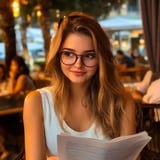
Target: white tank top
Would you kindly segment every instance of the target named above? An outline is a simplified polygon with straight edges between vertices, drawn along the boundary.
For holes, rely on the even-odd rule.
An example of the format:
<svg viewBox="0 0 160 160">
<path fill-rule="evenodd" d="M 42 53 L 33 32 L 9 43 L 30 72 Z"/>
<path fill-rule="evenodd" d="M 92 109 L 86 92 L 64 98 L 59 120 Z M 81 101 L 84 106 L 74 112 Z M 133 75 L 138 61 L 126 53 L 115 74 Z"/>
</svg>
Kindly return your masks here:
<svg viewBox="0 0 160 160">
<path fill-rule="evenodd" d="M 73 136 L 85 137 L 89 138 L 102 139 L 108 139 L 109 141 L 109 138 L 104 136 L 102 133 L 102 131 L 99 127 L 98 130 L 96 127 L 96 133 L 95 130 L 95 124 L 93 123 L 91 127 L 87 130 L 82 132 L 78 132 L 69 127 L 65 122 L 64 120 L 63 125 L 64 129 L 65 127 L 65 132 L 60 125 L 59 121 L 55 112 L 54 107 L 53 97 L 49 86 L 44 88 L 38 89 L 41 95 L 43 108 L 43 113 L 45 136 L 46 140 L 47 154 L 48 156 L 52 156 L 57 155 L 58 157 L 57 148 L 57 135 L 66 132 L 68 135 L 68 133 Z"/>
</svg>

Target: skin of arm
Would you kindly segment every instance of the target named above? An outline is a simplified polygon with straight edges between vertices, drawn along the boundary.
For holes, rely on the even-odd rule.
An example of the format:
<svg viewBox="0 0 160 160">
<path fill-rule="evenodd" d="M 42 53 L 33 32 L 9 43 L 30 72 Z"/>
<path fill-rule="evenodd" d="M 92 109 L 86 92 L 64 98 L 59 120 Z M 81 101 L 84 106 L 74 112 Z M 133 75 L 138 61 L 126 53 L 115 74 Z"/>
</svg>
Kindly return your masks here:
<svg viewBox="0 0 160 160">
<path fill-rule="evenodd" d="M 136 133 L 136 106 L 134 101 L 131 95 L 127 93 L 126 94 L 127 98 L 127 102 L 125 107 L 124 108 L 125 113 L 122 116 L 121 125 L 120 136 L 124 136 L 134 134 Z M 140 156 L 141 155 L 139 155 L 136 160 L 140 160 L 141 159 Z"/>
<path fill-rule="evenodd" d="M 46 148 L 44 134 L 43 118 L 42 103 L 40 93 L 36 91 L 33 91 L 29 93 L 25 99 L 24 104 L 23 117 L 24 125 L 25 143 L 25 148 L 26 160 L 46 160 Z"/>
<path fill-rule="evenodd" d="M 127 93 L 126 92 L 127 99 L 126 106 L 124 108 L 124 113 L 122 115 L 121 123 L 120 136 L 124 136 L 134 134 L 136 133 L 136 106 L 134 101 L 131 95 Z"/>
</svg>

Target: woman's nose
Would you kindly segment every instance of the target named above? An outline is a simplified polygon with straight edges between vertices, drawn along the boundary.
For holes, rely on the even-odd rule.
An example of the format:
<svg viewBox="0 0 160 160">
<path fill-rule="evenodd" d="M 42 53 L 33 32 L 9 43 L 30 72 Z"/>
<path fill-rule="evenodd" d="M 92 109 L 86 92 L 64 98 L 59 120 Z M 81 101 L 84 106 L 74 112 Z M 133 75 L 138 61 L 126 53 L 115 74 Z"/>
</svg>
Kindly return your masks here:
<svg viewBox="0 0 160 160">
<path fill-rule="evenodd" d="M 81 66 L 80 67 L 83 65 L 82 58 L 81 56 L 78 56 L 76 62 L 75 61 L 75 66 L 79 66 L 77 67 Z"/>
</svg>

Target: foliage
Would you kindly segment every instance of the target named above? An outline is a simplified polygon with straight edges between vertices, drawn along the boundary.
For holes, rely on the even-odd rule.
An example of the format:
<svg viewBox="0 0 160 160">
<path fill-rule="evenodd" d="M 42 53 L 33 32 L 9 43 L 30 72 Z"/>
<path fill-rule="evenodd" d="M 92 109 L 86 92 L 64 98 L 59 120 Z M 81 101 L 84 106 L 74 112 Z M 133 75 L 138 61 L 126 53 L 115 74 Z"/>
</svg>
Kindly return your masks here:
<svg viewBox="0 0 160 160">
<path fill-rule="evenodd" d="M 103 15 L 106 16 L 108 15 L 112 8 L 118 9 L 121 5 L 127 1 L 128 0 L 88 0 L 90 1 L 82 0 L 68 0 L 70 1 L 62 0 L 54 0 L 53 5 L 53 9 L 58 9 L 63 12 L 76 10 L 78 11 L 82 11 L 91 15 L 97 18 Z"/>
<path fill-rule="evenodd" d="M 45 44 L 45 49 L 47 52 L 50 38 L 49 32 L 49 28 L 52 22 L 54 22 L 58 20 L 59 16 L 63 16 L 66 12 L 71 11 L 81 11 L 89 14 L 97 18 L 106 18 L 111 10 L 113 9 L 111 8 L 117 9 L 124 3 L 128 1 L 126 0 L 74 0 L 19 0 L 20 4 L 20 15 L 18 18 L 19 21 L 20 19 L 21 29 L 25 30 L 30 24 L 34 24 L 38 22 L 41 27 L 43 32 L 43 36 Z M 5 26 L 4 28 L 6 35 L 7 40 L 6 41 L 6 46 L 8 47 L 6 53 L 6 58 L 9 59 L 15 54 L 16 54 L 15 49 L 16 46 L 14 40 L 14 33 L 10 31 L 14 31 L 14 19 L 12 13 L 11 4 L 14 0 L 0 0 L 0 14 L 3 18 L 3 23 L 0 24 L 2 26 L 0 27 Z M 39 10 L 43 14 L 38 18 L 35 13 Z M 24 36 L 24 42 L 26 42 L 25 36 L 23 35 L 22 37 Z M 57 14 L 57 11 L 59 11 L 60 15 Z M 12 28 L 12 30 L 8 30 L 8 28 Z M 9 9 L 5 9 L 7 8 L 8 5 Z M 11 32 L 13 36 L 9 36 L 11 35 Z"/>
<path fill-rule="evenodd" d="M 47 6 L 49 6 L 50 13 L 50 17 L 52 21 L 55 21 L 57 17 L 56 16 L 56 11 L 59 10 L 62 17 L 66 12 L 73 11 L 81 11 L 89 14 L 97 18 L 101 17 L 106 18 L 111 10 L 112 8 L 117 9 L 124 3 L 128 1 L 129 0 L 88 0 L 90 1 L 82 0 L 51 0 L 46 2 L 47 4 Z M 36 17 L 35 12 L 38 7 L 40 1 L 46 1 L 44 0 L 28 0 L 28 4 L 26 5 L 27 4 L 23 5 L 21 2 L 21 16 L 24 15 L 30 15 L 34 20 Z M 49 3 L 51 4 L 48 5 L 48 2 Z"/>
</svg>

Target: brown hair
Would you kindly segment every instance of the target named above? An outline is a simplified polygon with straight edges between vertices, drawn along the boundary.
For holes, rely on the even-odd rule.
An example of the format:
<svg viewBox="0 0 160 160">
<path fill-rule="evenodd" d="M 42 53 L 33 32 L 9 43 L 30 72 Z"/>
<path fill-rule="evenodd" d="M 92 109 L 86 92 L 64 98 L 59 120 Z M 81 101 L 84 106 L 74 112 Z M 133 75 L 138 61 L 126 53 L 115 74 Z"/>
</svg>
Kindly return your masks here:
<svg viewBox="0 0 160 160">
<path fill-rule="evenodd" d="M 98 69 L 96 73 L 92 79 L 87 91 L 87 102 L 91 106 L 90 109 L 94 116 L 96 120 L 96 124 L 101 126 L 103 131 L 105 135 L 112 137 L 116 137 L 120 135 L 120 125 L 121 115 L 123 111 L 123 106 L 125 105 L 124 90 L 122 85 L 118 78 L 118 76 L 115 65 L 114 57 L 112 54 L 110 41 L 106 34 L 101 27 L 97 21 L 97 20 L 90 16 L 80 12 L 72 12 L 62 19 L 57 30 L 55 35 L 51 42 L 50 50 L 47 61 L 46 70 L 52 75 L 54 84 L 54 101 L 56 112 L 58 113 L 61 124 L 64 117 L 67 112 L 67 105 L 70 99 L 69 97 L 70 95 L 69 81 L 63 74 L 61 70 L 59 56 L 59 51 L 61 47 L 67 36 L 71 33 L 77 33 L 84 34 L 90 36 L 93 42 L 95 52 L 98 53 L 99 65 Z"/>
</svg>

